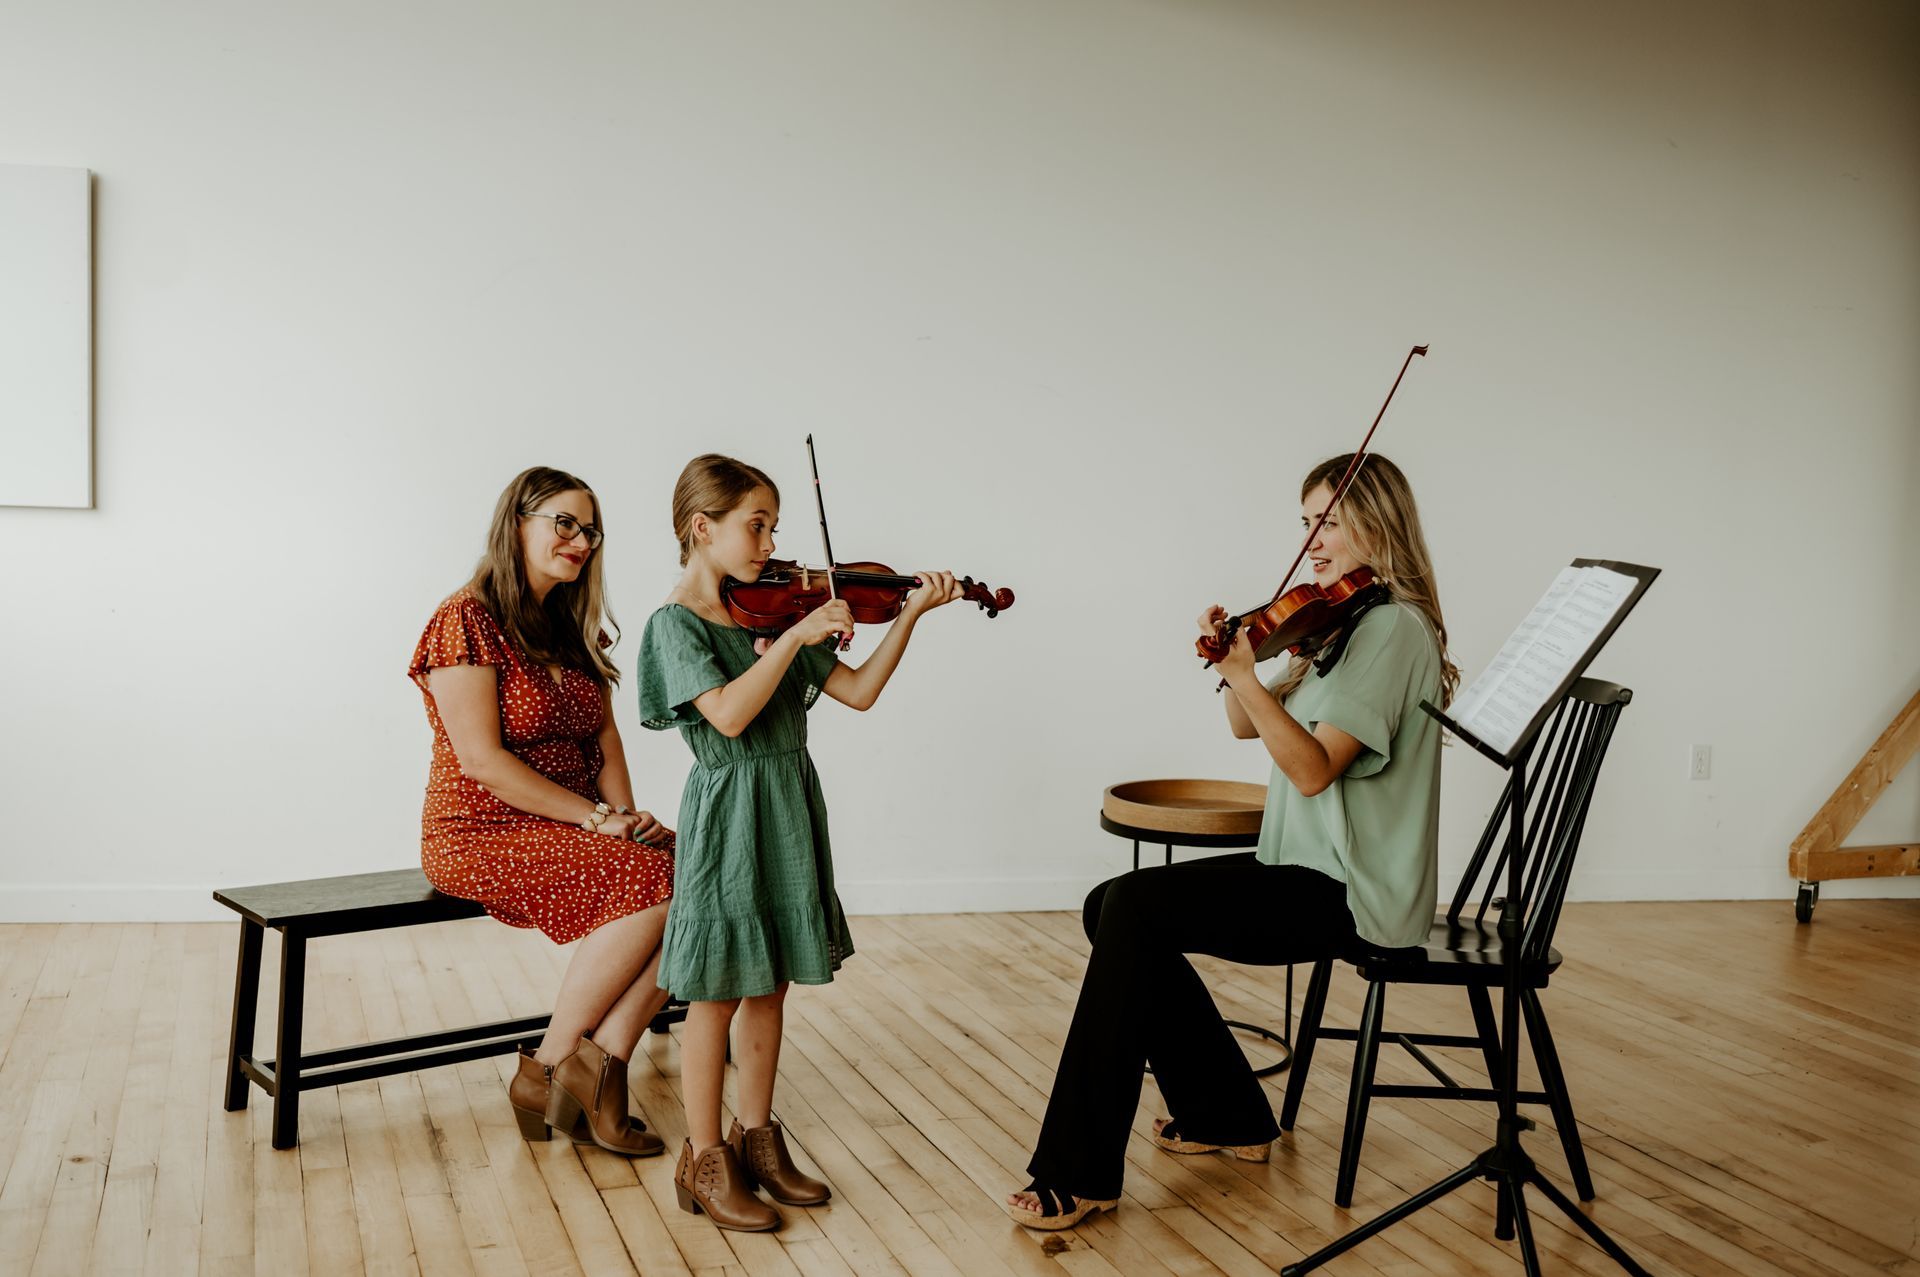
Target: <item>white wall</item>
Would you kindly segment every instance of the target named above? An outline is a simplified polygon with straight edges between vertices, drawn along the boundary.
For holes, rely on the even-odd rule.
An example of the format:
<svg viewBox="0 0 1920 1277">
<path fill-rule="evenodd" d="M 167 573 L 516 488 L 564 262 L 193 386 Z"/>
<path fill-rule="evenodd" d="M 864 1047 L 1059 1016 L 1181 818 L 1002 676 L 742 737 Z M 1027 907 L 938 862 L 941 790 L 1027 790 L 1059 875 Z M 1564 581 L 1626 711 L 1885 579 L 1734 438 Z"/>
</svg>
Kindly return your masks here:
<svg viewBox="0 0 1920 1277">
<path fill-rule="evenodd" d="M 1560 564 L 1579 554 L 1643 560 L 1667 572 L 1593 671 L 1633 687 L 1578 882 L 1587 897 L 1786 897 L 1785 845 L 1920 681 L 1920 373 L 1919 21 L 1906 3 L 1324 4 L 1182 0 L 725 3 L 38 3 L 0 18 L 0 162 L 83 165 L 97 172 L 98 511 L 0 510 L 0 917 L 210 917 L 209 887 L 410 864 L 429 742 L 405 661 L 433 604 L 467 574 L 500 485 L 536 461 L 583 472 L 604 496 L 623 663 L 676 569 L 666 499 L 688 455 L 721 448 L 773 469 L 788 487 L 784 548 L 818 560 L 801 437 L 816 433 L 841 556 L 972 572 L 1021 596 L 997 622 L 957 607 L 929 619 L 882 706 L 865 717 L 826 707 L 813 720 L 848 904 L 870 910 L 1064 906 L 1127 852 L 1094 824 L 1103 785 L 1153 775 L 1265 776 L 1258 748 L 1228 740 L 1210 678 L 1187 653 L 1200 607 L 1256 603 L 1293 547 L 1297 476 L 1358 438 L 1409 344 L 1431 341 L 1376 441 L 1416 479 L 1461 665 L 1477 670 Z M 671 812 L 688 762 L 681 743 L 637 728 L 628 684 L 620 714 L 644 801 Z M 1477 830 L 1497 777 L 1461 749 L 1447 758 L 1446 829 L 1455 844 Z M 1860 832 L 1886 840 L 1920 834 L 1920 780 L 1911 769 Z M 1715 746 L 1713 780 L 1685 779 L 1691 743 Z"/>
</svg>

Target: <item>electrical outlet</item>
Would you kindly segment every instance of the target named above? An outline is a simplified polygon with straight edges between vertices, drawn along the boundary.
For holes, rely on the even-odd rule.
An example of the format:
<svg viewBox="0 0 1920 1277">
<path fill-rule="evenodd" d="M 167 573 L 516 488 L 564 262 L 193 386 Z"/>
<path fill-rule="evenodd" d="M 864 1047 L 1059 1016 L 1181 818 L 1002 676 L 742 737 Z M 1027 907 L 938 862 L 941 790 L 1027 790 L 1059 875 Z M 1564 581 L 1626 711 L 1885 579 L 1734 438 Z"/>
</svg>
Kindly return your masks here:
<svg viewBox="0 0 1920 1277">
<path fill-rule="evenodd" d="M 1699 781 L 1711 778 L 1711 745 L 1697 744 L 1691 747 L 1689 776 L 1691 780 Z"/>
</svg>

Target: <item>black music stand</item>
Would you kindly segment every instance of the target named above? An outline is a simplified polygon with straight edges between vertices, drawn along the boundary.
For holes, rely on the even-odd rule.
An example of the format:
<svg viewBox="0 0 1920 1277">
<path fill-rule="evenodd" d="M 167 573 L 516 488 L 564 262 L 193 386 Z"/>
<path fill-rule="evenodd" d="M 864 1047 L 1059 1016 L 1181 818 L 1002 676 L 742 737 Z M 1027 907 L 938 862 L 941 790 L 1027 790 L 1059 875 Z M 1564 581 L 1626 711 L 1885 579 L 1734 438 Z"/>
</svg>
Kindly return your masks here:
<svg viewBox="0 0 1920 1277">
<path fill-rule="evenodd" d="M 1503 1241 L 1518 1237 L 1526 1274 L 1536 1277 L 1541 1271 L 1523 1190 L 1530 1185 L 1539 1190 L 1625 1271 L 1636 1277 L 1651 1276 L 1567 1195 L 1545 1178 L 1521 1144 L 1521 1133 L 1535 1124 L 1518 1113 L 1519 1074 L 1521 906 L 1503 908 L 1498 926 L 1505 972 L 1502 1012 L 1500 1097 L 1495 1144 L 1458 1170 L 1314 1253 L 1281 1269 L 1282 1277 L 1300 1277 L 1477 1178 L 1492 1180 L 1498 1193 L 1495 1236 Z M 1539 730 L 1657 576 L 1659 569 L 1607 560 L 1575 559 L 1572 567 L 1601 567 L 1636 578 L 1630 594 L 1576 660 L 1555 691 L 1544 700 L 1507 751 L 1496 749 L 1424 700 L 1420 707 L 1462 740 L 1512 774 L 1512 797 L 1506 852 L 1509 902 L 1523 901 L 1522 864 L 1527 803 L 1526 770 Z"/>
</svg>

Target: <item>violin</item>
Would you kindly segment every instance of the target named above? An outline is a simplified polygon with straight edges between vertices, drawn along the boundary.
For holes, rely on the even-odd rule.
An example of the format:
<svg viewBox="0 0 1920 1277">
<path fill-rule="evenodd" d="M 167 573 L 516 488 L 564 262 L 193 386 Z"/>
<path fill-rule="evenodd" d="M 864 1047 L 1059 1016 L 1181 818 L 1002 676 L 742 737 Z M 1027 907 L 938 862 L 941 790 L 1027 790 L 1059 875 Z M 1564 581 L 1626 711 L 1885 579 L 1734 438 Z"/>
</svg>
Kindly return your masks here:
<svg viewBox="0 0 1920 1277">
<path fill-rule="evenodd" d="M 849 604 L 855 623 L 870 624 L 892 621 L 902 613 L 908 593 L 924 584 L 921 578 L 897 574 L 890 568 L 875 562 L 838 563 L 833 556 L 811 433 L 806 440 L 820 526 L 829 567 L 807 567 L 790 560 L 770 559 L 753 583 L 725 577 L 721 585 L 722 602 L 736 622 L 759 637 L 775 637 L 830 600 L 843 599 Z M 962 599 L 977 603 L 991 619 L 1014 604 L 1014 594 L 1010 589 L 994 589 L 969 577 L 962 577 Z M 845 650 L 851 640 L 835 635 L 835 648 Z"/>
<path fill-rule="evenodd" d="M 903 610 L 908 593 L 922 584 L 921 578 L 897 574 L 883 564 L 868 562 L 842 563 L 833 568 L 807 567 L 789 560 L 770 559 L 755 582 L 743 582 L 727 576 L 720 589 L 727 612 L 740 625 L 760 637 L 777 636 L 835 597 L 848 603 L 856 623 L 873 624 L 895 620 Z M 1006 588 L 995 590 L 969 577 L 961 579 L 962 599 L 977 603 L 990 619 L 1013 605 L 1015 595 Z"/>
<path fill-rule="evenodd" d="M 1387 396 L 1323 510 L 1306 537 L 1274 596 L 1266 604 L 1227 618 L 1212 636 L 1203 635 L 1196 640 L 1196 650 L 1206 665 L 1216 664 L 1231 651 L 1239 631 L 1246 629 L 1257 660 L 1266 660 L 1284 651 L 1296 654 L 1317 643 L 1321 636 L 1345 624 L 1354 613 L 1380 598 L 1373 571 L 1364 564 L 1325 588 L 1311 581 L 1287 589 L 1286 582 L 1290 581 L 1368 455 L 1366 450 L 1414 356 L 1426 356 L 1429 346 L 1413 346 Z"/>
<path fill-rule="evenodd" d="M 1376 585 L 1373 570 L 1362 565 L 1325 588 L 1311 580 L 1284 591 L 1263 607 L 1229 618 L 1221 627 L 1220 636 L 1211 640 L 1203 635 L 1195 642 L 1199 654 L 1211 665 L 1224 657 L 1233 645 L 1238 630 L 1246 630 L 1257 660 L 1267 660 L 1283 651 L 1296 654 L 1314 643 L 1321 635 L 1344 624 L 1364 593 Z"/>
</svg>

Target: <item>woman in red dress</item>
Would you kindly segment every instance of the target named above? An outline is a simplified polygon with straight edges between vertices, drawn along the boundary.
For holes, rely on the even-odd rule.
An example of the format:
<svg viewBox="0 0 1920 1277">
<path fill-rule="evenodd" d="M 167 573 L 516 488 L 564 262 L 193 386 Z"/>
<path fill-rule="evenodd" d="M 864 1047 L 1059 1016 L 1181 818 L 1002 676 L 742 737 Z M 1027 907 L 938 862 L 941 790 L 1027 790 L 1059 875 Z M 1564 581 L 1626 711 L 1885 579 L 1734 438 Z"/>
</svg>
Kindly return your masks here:
<svg viewBox="0 0 1920 1277">
<path fill-rule="evenodd" d="M 435 741 L 421 829 L 423 870 L 438 891 L 483 903 L 489 915 L 515 927 L 537 927 L 557 943 L 579 942 L 563 979 L 548 1029 L 536 1053 L 523 1052 L 508 1095 L 525 1136 L 544 1140 L 555 1129 L 629 1157 L 658 1154 L 664 1144 L 628 1111 L 627 1061 L 667 996 L 655 981 L 672 877 L 673 833 L 636 805 L 609 697 L 619 673 L 609 658 L 599 546 L 603 536 L 597 499 L 584 482 L 557 470 L 537 466 L 520 474 L 501 494 L 484 555 L 471 581 L 439 606 L 420 640 L 408 672 L 421 689 Z"/>
</svg>

